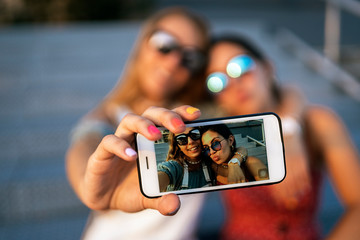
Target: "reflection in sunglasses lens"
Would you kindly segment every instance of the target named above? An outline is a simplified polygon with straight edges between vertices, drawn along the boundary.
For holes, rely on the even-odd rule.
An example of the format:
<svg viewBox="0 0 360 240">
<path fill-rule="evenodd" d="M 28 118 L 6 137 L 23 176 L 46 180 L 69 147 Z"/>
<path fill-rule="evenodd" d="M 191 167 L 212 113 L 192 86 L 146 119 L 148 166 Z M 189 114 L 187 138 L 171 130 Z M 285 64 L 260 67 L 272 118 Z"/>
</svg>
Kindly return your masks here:
<svg viewBox="0 0 360 240">
<path fill-rule="evenodd" d="M 221 150 L 222 147 L 221 144 L 222 139 L 221 141 L 217 140 L 211 143 L 211 150 L 212 148 L 215 152 Z M 206 156 L 210 156 L 211 155 L 209 146 L 204 146 L 203 152 Z"/>
<path fill-rule="evenodd" d="M 233 78 L 237 78 L 244 74 L 245 73 L 251 70 L 255 67 L 255 63 L 253 59 L 250 57 L 246 55 L 240 55 L 231 59 L 228 63 L 226 69 L 226 71 L 228 75 L 229 76 Z M 229 80 L 228 79 L 227 75 L 223 73 L 221 72 L 214 72 L 207 77 L 207 87 L 211 93 L 218 93 L 224 90 L 227 86 Z"/>
<path fill-rule="evenodd" d="M 211 144 L 211 148 L 215 151 L 217 151 L 221 150 L 221 146 L 220 141 L 216 141 Z"/>
<path fill-rule="evenodd" d="M 217 93 L 222 91 L 226 86 L 228 82 L 227 76 L 223 73 L 219 72 L 216 72 L 210 75 L 209 76 L 207 80 L 207 86 L 210 91 L 214 93 Z"/>
<path fill-rule="evenodd" d="M 200 131 L 199 129 L 194 129 L 188 132 L 190 133 L 187 134 L 181 134 L 175 137 L 176 142 L 180 145 L 184 145 L 188 144 L 188 137 L 195 141 L 200 139 L 201 136 Z"/>
<path fill-rule="evenodd" d="M 191 72 L 194 73 L 198 72 L 204 65 L 205 62 L 203 54 L 198 50 L 194 48 L 186 47 L 182 47 L 178 42 L 176 38 L 170 34 L 164 31 L 157 31 L 150 37 L 149 42 L 150 44 L 163 54 L 168 54 L 174 51 L 180 51 L 182 55 L 181 64 Z"/>
<path fill-rule="evenodd" d="M 185 136 L 178 136 L 176 139 L 177 143 L 180 145 L 186 145 L 187 143 L 187 137 Z"/>
<path fill-rule="evenodd" d="M 157 31 L 150 37 L 149 42 L 152 46 L 158 49 L 161 53 L 165 54 L 169 53 L 174 50 L 179 48 L 179 46 L 175 38 L 171 35 L 163 31 Z"/>
<path fill-rule="evenodd" d="M 235 57 L 229 61 L 229 62 L 226 69 L 227 73 L 230 77 L 236 78 L 248 71 L 253 67 L 254 63 L 254 61 L 248 56 L 244 55 L 240 55 L 240 56 Z"/>
</svg>

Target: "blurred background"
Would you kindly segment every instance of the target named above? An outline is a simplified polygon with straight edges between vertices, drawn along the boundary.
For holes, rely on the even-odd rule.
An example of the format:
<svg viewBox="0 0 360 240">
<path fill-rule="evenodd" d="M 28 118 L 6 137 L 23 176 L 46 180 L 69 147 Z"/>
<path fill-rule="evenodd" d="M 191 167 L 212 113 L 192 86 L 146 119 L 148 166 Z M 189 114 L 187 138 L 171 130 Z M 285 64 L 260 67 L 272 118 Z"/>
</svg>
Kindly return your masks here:
<svg viewBox="0 0 360 240">
<path fill-rule="evenodd" d="M 331 107 L 342 117 L 358 149 L 360 148 L 360 2 L 356 0 L 329 1 L 311 0 L 193 0 L 153 0 L 0 0 L 0 215 L 0 239 L 79 239 L 89 212 L 76 197 L 67 183 L 64 167 L 64 158 L 71 129 L 81 116 L 93 107 L 107 94 L 117 81 L 143 20 L 156 10 L 172 5 L 187 6 L 207 17 L 216 32 L 228 30 L 241 32 L 255 40 L 274 62 L 280 82 L 298 85 L 310 101 Z M 330 184 L 327 180 L 323 190 L 324 203 L 319 214 L 324 234 L 328 232 L 342 213 L 342 209 Z M 219 208 L 213 208 L 220 203 L 218 193 L 212 193 L 203 211 L 199 234 L 203 238 L 216 234 L 217 225 L 221 223 L 223 216 Z"/>
</svg>

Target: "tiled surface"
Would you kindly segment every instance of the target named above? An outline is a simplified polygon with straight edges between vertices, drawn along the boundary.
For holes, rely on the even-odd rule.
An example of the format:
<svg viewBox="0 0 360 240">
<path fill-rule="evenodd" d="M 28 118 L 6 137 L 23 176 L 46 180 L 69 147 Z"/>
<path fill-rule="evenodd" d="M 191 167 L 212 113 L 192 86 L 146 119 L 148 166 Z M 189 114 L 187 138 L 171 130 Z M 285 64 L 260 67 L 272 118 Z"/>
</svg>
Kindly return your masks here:
<svg viewBox="0 0 360 240">
<path fill-rule="evenodd" d="M 92 107 L 112 88 L 119 76 L 133 40 L 136 36 L 139 24 L 135 23 L 100 25 L 76 25 L 65 27 L 20 27 L 0 30 L 0 149 L 1 153 L 0 172 L 0 239 L 78 239 L 85 224 L 88 211 L 80 202 L 73 193 L 66 180 L 64 166 L 64 157 L 67 146 L 70 129 L 82 115 Z"/>
</svg>

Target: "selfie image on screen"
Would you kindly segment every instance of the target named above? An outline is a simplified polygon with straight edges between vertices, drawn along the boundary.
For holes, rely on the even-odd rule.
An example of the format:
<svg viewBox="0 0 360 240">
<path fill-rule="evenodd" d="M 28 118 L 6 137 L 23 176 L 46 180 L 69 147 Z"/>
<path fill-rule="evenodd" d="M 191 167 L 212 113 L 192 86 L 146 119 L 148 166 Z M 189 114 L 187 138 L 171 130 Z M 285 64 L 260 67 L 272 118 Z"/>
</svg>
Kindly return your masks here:
<svg viewBox="0 0 360 240">
<path fill-rule="evenodd" d="M 189 127 L 182 133 L 174 134 L 166 130 L 162 130 L 162 138 L 155 142 L 155 149 L 160 190 L 161 192 L 221 185 L 269 179 L 265 137 L 263 120 L 251 120 L 239 123 L 217 124 L 198 127 Z"/>
</svg>

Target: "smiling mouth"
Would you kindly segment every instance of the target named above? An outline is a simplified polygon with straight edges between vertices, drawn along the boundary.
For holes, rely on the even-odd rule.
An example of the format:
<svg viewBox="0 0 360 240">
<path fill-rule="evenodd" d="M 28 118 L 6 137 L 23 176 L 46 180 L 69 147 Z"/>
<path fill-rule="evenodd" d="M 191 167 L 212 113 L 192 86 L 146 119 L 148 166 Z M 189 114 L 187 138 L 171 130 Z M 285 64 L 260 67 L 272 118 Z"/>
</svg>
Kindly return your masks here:
<svg viewBox="0 0 360 240">
<path fill-rule="evenodd" d="M 192 152 L 195 151 L 196 151 L 200 148 L 198 146 L 193 146 L 195 147 L 188 148 L 187 150 Z"/>
</svg>

